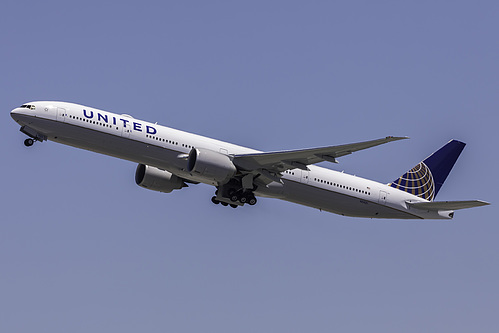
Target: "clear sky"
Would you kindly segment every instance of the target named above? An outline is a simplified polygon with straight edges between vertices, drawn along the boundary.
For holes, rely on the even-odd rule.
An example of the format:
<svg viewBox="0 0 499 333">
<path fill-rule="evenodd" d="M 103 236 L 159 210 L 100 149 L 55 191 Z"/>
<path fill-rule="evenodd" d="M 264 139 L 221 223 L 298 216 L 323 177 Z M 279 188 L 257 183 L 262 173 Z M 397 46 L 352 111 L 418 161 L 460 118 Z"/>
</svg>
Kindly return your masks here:
<svg viewBox="0 0 499 333">
<path fill-rule="evenodd" d="M 499 197 L 497 187 L 499 99 L 499 5 L 498 1 L 285 1 L 121 1 L 6 1 L 0 12 L 0 105 L 4 116 L 0 122 L 2 161 L 0 244 L 0 332 L 416 332 L 499 332 L 499 227 L 496 209 Z M 294 149 L 357 142 L 396 134 L 412 138 L 342 157 L 339 164 L 325 166 L 386 183 L 394 180 L 453 137 L 469 144 L 438 195 L 439 200 L 483 199 L 494 205 L 457 212 L 453 221 L 397 221 L 348 218 L 276 200 L 261 198 L 256 206 L 233 209 L 210 203 L 214 188 L 202 184 L 164 195 L 134 185 L 135 164 L 50 142 L 23 147 L 24 136 L 8 113 L 11 109 L 32 100 L 63 100 L 87 105 L 263 150 Z"/>
</svg>

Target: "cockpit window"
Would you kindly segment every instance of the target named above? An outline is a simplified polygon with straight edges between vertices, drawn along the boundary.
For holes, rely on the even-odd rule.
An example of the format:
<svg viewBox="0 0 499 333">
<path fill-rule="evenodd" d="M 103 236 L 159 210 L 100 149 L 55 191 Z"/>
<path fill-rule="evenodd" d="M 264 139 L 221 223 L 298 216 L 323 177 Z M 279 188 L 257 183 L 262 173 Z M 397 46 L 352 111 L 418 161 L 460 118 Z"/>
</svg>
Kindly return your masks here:
<svg viewBox="0 0 499 333">
<path fill-rule="evenodd" d="M 31 105 L 25 104 L 26 105 L 22 105 L 21 108 L 27 108 L 31 110 L 35 110 L 35 105 Z"/>
</svg>

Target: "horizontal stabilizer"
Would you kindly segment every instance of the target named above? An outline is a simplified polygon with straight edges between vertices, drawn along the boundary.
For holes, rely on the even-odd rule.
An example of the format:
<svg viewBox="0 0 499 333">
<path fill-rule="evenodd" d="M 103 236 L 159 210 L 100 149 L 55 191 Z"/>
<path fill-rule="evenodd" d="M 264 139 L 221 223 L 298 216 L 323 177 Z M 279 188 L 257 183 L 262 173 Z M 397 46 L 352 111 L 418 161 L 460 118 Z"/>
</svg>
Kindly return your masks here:
<svg viewBox="0 0 499 333">
<path fill-rule="evenodd" d="M 477 200 L 470 200 L 468 201 L 444 201 L 422 202 L 417 202 L 415 203 L 407 202 L 408 205 L 414 208 L 425 210 L 437 211 L 442 210 L 457 210 L 462 209 L 482 206 L 491 204 L 485 201 Z"/>
</svg>

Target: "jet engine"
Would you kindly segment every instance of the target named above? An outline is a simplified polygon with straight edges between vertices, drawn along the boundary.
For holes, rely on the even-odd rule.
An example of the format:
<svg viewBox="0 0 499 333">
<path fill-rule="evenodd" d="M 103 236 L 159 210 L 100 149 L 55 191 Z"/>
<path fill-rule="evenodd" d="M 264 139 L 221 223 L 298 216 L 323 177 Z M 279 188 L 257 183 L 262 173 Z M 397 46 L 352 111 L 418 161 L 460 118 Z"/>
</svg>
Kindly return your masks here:
<svg viewBox="0 0 499 333">
<path fill-rule="evenodd" d="M 135 175 L 135 180 L 136 184 L 144 188 L 151 190 L 165 193 L 169 193 L 176 189 L 180 189 L 183 187 L 187 186 L 182 179 L 165 170 L 163 170 L 150 166 L 142 164 L 138 164 Z"/>
<path fill-rule="evenodd" d="M 211 181 L 215 181 L 221 184 L 225 183 L 234 176 L 237 170 L 235 166 L 228 155 L 207 149 L 197 148 L 192 148 L 188 157 L 188 164 L 187 171 L 193 175 Z"/>
</svg>

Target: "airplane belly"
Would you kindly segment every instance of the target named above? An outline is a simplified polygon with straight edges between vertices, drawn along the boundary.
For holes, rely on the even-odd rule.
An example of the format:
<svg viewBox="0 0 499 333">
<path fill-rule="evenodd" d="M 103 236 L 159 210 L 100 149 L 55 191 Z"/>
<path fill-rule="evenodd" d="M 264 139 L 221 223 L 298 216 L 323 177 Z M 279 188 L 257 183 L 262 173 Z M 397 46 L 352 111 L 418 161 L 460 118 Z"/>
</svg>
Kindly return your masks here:
<svg viewBox="0 0 499 333">
<path fill-rule="evenodd" d="M 99 153 L 131 161 L 169 170 L 177 168 L 183 168 L 187 161 L 176 158 L 182 152 L 167 149 L 128 138 L 117 135 L 66 123 L 60 123 L 48 119 L 38 118 L 31 122 L 29 126 L 46 135 L 48 140 Z"/>
<path fill-rule="evenodd" d="M 371 201 L 337 192 L 327 190 L 306 184 L 285 180 L 283 195 L 280 199 L 322 210 L 341 215 L 355 217 L 380 218 L 409 219 L 408 218 L 420 219 L 420 217 L 408 213 L 402 210 L 400 210 Z"/>
</svg>

